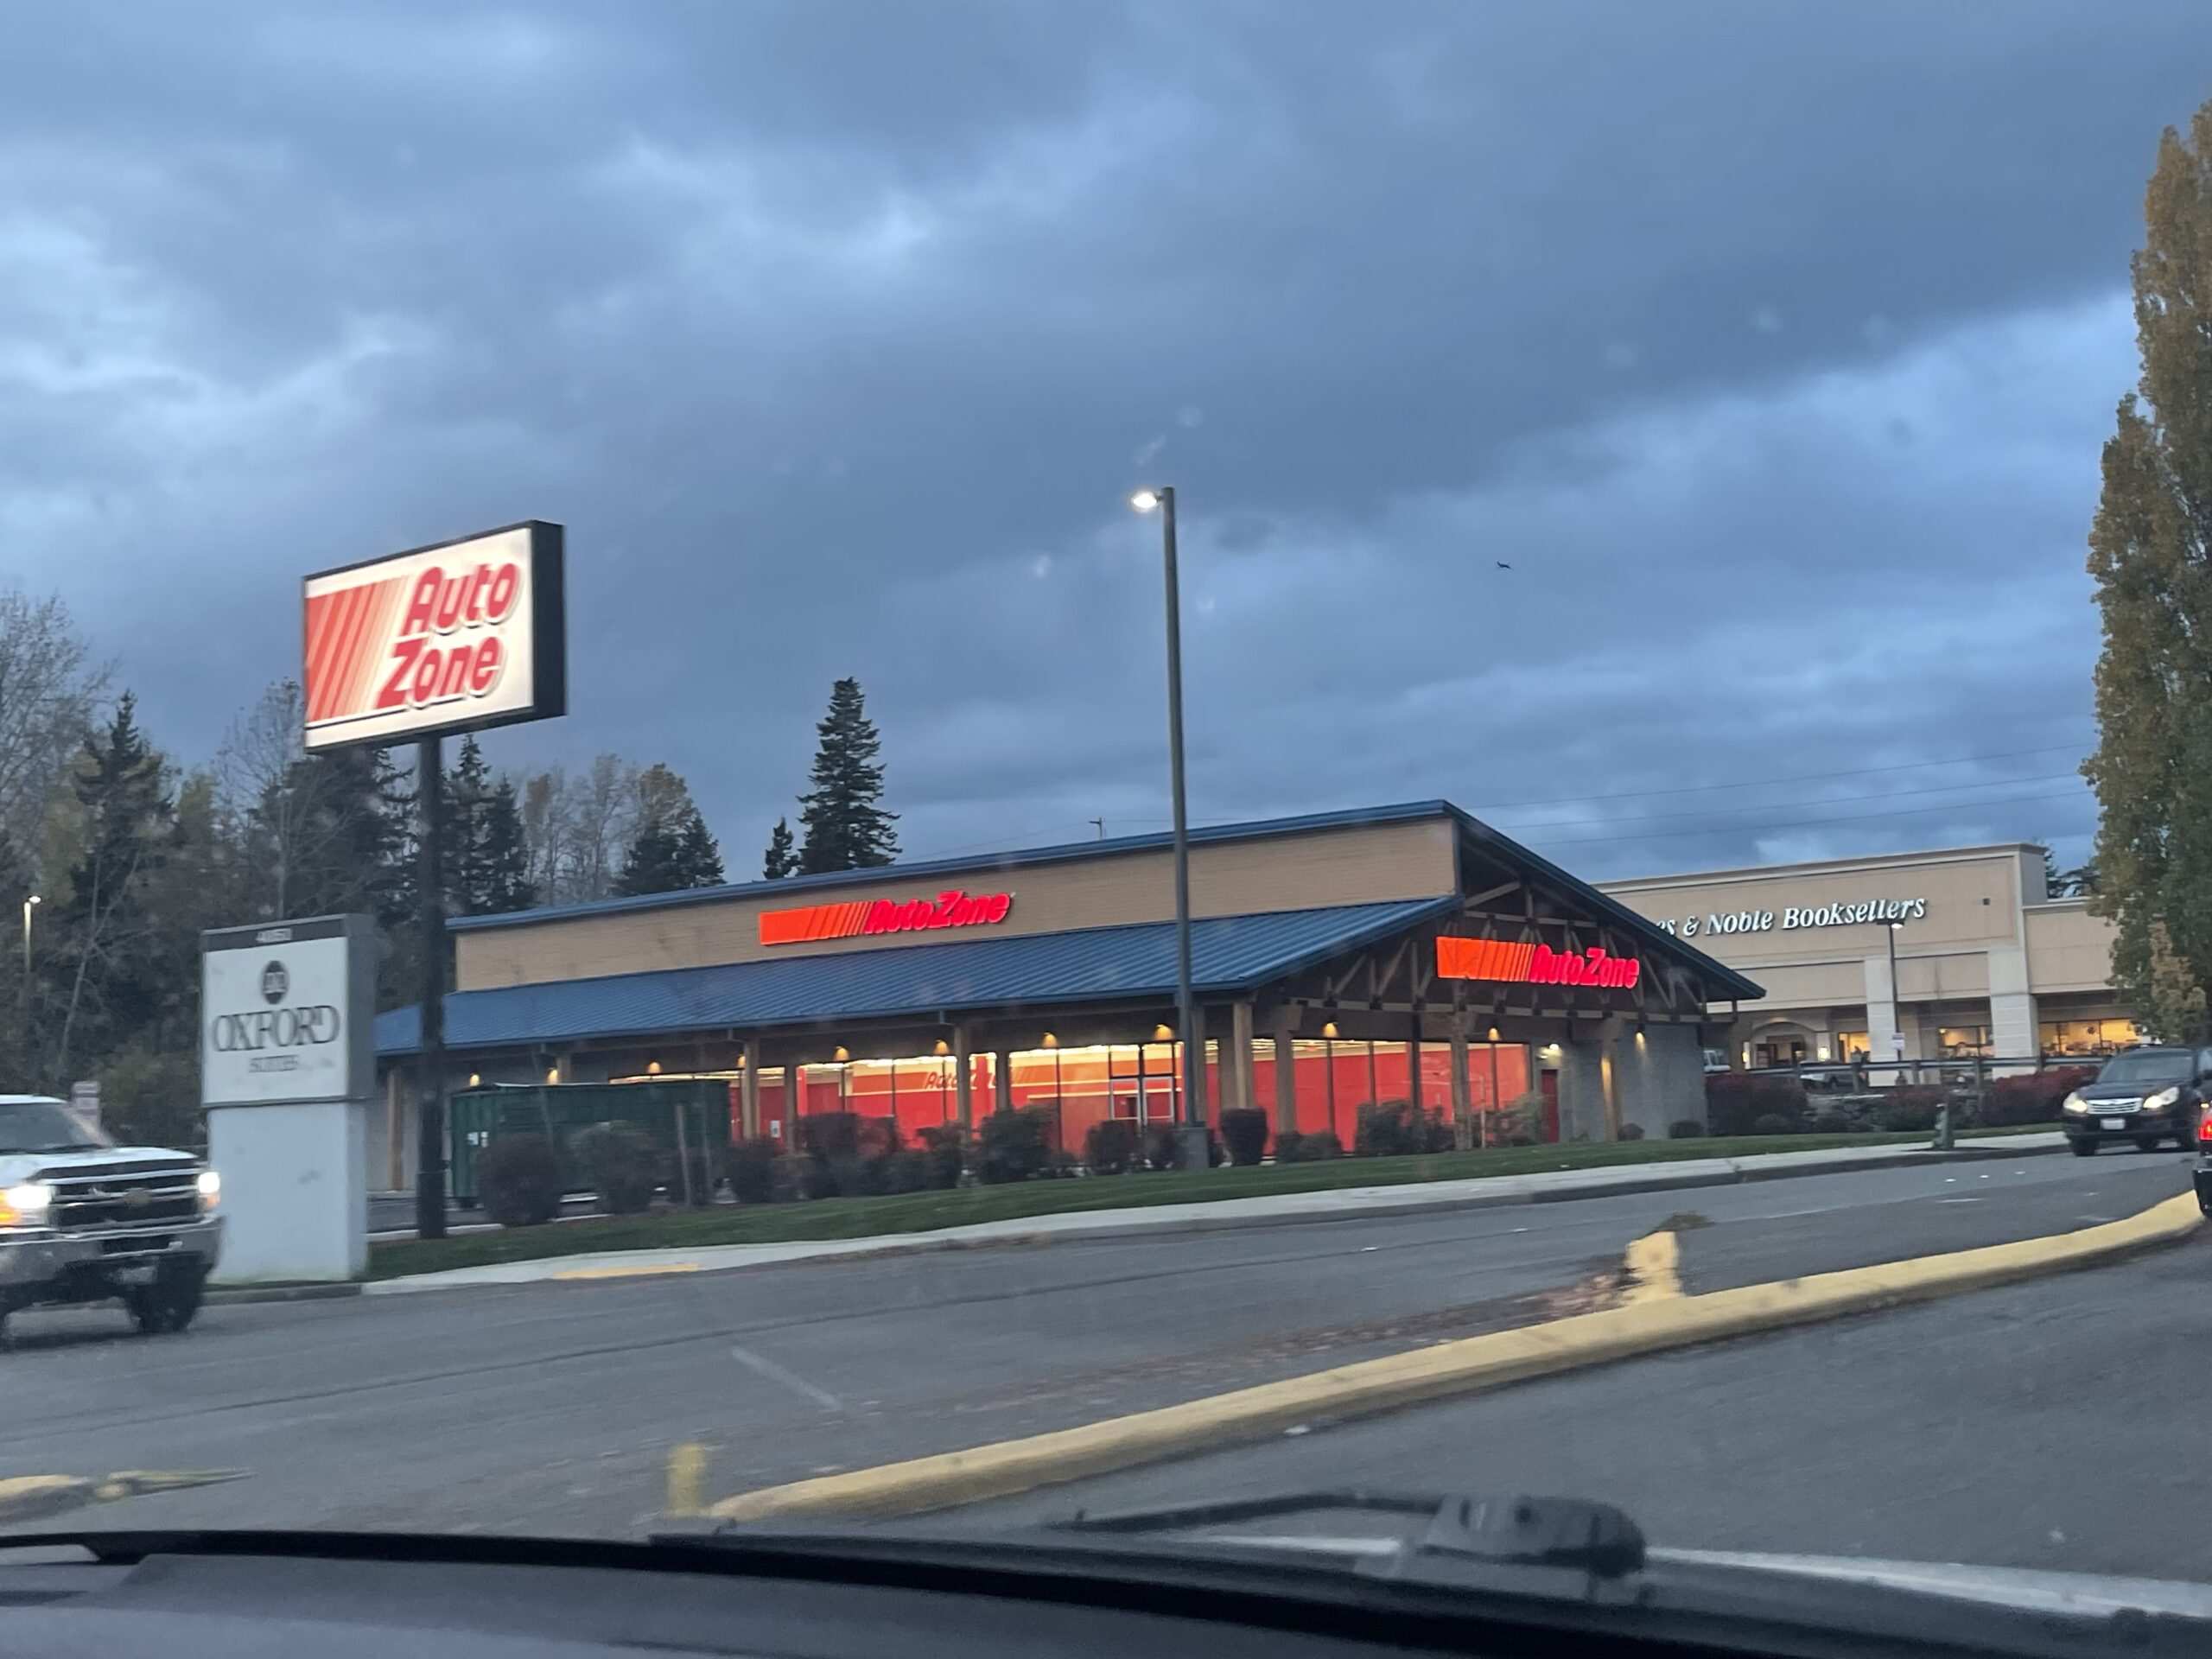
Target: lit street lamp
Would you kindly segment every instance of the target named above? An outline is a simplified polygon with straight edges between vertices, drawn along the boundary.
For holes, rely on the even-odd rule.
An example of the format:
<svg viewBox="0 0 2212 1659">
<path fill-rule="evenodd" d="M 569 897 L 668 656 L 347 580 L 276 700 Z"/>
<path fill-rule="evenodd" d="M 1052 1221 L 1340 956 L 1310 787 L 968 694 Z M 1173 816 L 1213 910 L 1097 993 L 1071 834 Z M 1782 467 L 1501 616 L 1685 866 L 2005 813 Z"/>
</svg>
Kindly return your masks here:
<svg viewBox="0 0 2212 1659">
<path fill-rule="evenodd" d="M 1186 804 L 1182 703 L 1179 602 L 1175 497 L 1173 486 L 1141 488 L 1131 496 L 1131 505 L 1139 513 L 1160 512 L 1163 538 L 1177 965 L 1177 1014 L 1182 1058 L 1183 1122 L 1178 1126 L 1179 1164 L 1186 1170 L 1205 1170 L 1210 1162 L 1206 1128 L 1204 1051 L 1197 1033 L 1193 1003 Z"/>
</svg>

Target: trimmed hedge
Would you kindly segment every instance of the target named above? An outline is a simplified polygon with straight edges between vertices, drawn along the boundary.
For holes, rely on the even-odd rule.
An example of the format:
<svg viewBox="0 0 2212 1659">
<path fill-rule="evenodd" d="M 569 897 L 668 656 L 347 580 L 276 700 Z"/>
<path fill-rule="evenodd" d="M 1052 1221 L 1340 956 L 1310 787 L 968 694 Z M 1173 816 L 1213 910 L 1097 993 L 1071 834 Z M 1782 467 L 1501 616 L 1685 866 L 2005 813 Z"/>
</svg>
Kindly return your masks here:
<svg viewBox="0 0 2212 1659">
<path fill-rule="evenodd" d="M 977 1179 L 986 1185 L 1009 1184 L 1034 1179 L 1052 1172 L 1054 1161 L 1052 1139 L 1057 1127 L 1057 1112 L 1049 1107 L 1030 1106 L 1007 1111 L 994 1111 L 983 1119 L 977 1137 L 975 1169 Z"/>
<path fill-rule="evenodd" d="M 1099 1175 L 1122 1174 L 1139 1166 L 1141 1158 L 1138 1125 L 1131 1119 L 1108 1118 L 1093 1124 L 1085 1135 L 1084 1161 L 1092 1174 Z"/>
<path fill-rule="evenodd" d="M 571 1149 L 596 1192 L 598 1209 L 607 1214 L 634 1214 L 647 1209 L 663 1178 L 665 1154 L 648 1134 L 628 1122 L 609 1122 L 585 1126 L 572 1136 Z"/>
<path fill-rule="evenodd" d="M 1872 1116 L 1878 1128 L 1888 1132 L 1916 1132 L 1932 1131 L 1947 1097 L 1946 1090 L 1934 1085 L 1903 1085 L 1889 1090 Z"/>
<path fill-rule="evenodd" d="M 1249 1167 L 1260 1164 L 1265 1154 L 1270 1128 L 1268 1112 L 1257 1108 L 1226 1109 L 1220 1113 L 1220 1134 L 1232 1165 Z"/>
<path fill-rule="evenodd" d="M 1993 1079 L 1985 1087 L 1980 1105 L 1980 1122 L 1986 1125 L 2007 1126 L 2058 1122 L 2065 1096 L 2094 1078 L 2095 1067 L 2064 1065 L 2037 1072 Z"/>
<path fill-rule="evenodd" d="M 1344 1151 L 1340 1140 L 1332 1130 L 1308 1134 L 1294 1131 L 1287 1131 L 1276 1135 L 1274 1154 L 1278 1164 L 1323 1161 L 1343 1157 Z"/>
<path fill-rule="evenodd" d="M 780 1154 L 779 1141 L 765 1136 L 741 1141 L 731 1147 L 726 1163 L 733 1196 L 739 1204 L 766 1204 L 776 1198 L 776 1171 Z"/>
<path fill-rule="evenodd" d="M 504 1227 L 541 1225 L 559 1212 L 564 1185 L 559 1155 L 551 1142 L 541 1135 L 529 1134 L 499 1136 L 492 1140 L 477 1157 L 476 1170 L 480 1201 L 492 1221 Z"/>
<path fill-rule="evenodd" d="M 1757 1123 L 1763 1117 L 1779 1117 L 1792 1129 L 1802 1125 L 1808 1114 L 1808 1099 L 1803 1085 L 1796 1077 L 1784 1075 L 1730 1072 L 1709 1074 L 1706 1078 L 1707 1115 L 1711 1134 L 1720 1137 L 1757 1133 L 1788 1132 L 1759 1129 Z"/>
<path fill-rule="evenodd" d="M 1693 1118 L 1674 1120 L 1669 1126 L 1669 1139 L 1703 1138 L 1707 1134 L 1707 1128 L 1702 1121 Z"/>
</svg>

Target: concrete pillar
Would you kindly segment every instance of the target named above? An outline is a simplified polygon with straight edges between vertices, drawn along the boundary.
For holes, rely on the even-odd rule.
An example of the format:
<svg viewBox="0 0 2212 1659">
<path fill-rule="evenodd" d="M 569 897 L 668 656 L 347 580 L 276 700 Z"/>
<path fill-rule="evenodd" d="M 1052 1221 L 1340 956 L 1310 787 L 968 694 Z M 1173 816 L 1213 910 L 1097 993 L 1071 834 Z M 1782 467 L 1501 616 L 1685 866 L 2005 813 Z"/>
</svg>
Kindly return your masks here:
<svg viewBox="0 0 2212 1659">
<path fill-rule="evenodd" d="M 786 1152 L 798 1150 L 800 1105 L 805 1085 L 804 1065 L 796 1063 L 786 1066 L 782 1118 L 784 1132 L 783 1138 Z"/>
<path fill-rule="evenodd" d="M 1897 1039 L 1904 1033 L 1899 1021 L 1896 988 L 1891 982 L 1886 950 L 1868 956 L 1863 963 L 1868 1024 L 1870 1064 L 1885 1065 L 1910 1056 L 1909 1044 L 1901 1046 Z M 1895 1074 L 1878 1071 L 1872 1075 L 1878 1080 L 1886 1081 Z"/>
<path fill-rule="evenodd" d="M 758 1138 L 762 1132 L 760 1105 L 760 1045 L 757 1038 L 745 1040 L 742 1051 L 742 1068 L 741 1078 L 741 1135 L 748 1140 Z"/>
<path fill-rule="evenodd" d="M 1615 1096 L 1620 1124 L 1637 1126 L 1646 1139 L 1665 1139 L 1671 1123 L 1684 1118 L 1706 1121 L 1702 1046 L 1694 1028 L 1672 1025 L 1653 1025 L 1643 1034 L 1630 1030 L 1613 1048 Z"/>
<path fill-rule="evenodd" d="M 991 1053 L 994 1103 L 995 1111 L 1004 1113 L 1013 1110 L 1012 1071 L 1009 1052 L 1002 1048 L 995 1050 Z"/>
<path fill-rule="evenodd" d="M 1451 1091 L 1455 1148 L 1465 1151 L 1473 1145 L 1472 1105 L 1468 1075 L 1469 1047 L 1464 1019 L 1454 1018 L 1449 1039 L 1452 1069 Z"/>
<path fill-rule="evenodd" d="M 1249 1109 L 1257 1103 L 1254 1061 L 1254 1006 L 1249 1000 L 1231 1003 L 1230 1029 L 1225 1052 L 1222 1057 L 1223 1098 L 1224 1109 Z"/>
<path fill-rule="evenodd" d="M 951 1046 L 955 1081 L 957 1120 L 964 1130 L 973 1128 L 973 1098 L 971 1056 L 968 1027 L 956 1023 L 952 1028 Z"/>
<path fill-rule="evenodd" d="M 2040 1049 L 2036 1001 L 2030 989 L 2025 949 L 2017 945 L 1993 948 L 1988 953 L 1991 1039 L 1993 1058 L 2025 1062 L 2029 1065 L 1998 1068 L 1998 1075 L 2030 1069 Z"/>
<path fill-rule="evenodd" d="M 388 1191 L 412 1190 L 411 1170 L 416 1166 L 410 1157 L 413 1123 L 409 1073 L 405 1068 L 395 1067 L 386 1074 L 387 1165 Z"/>
<path fill-rule="evenodd" d="M 1575 1035 L 1560 1044 L 1557 1062 L 1560 1137 L 1563 1141 L 1606 1139 L 1606 1126 L 1602 1039 L 1595 1029 L 1578 1029 Z"/>
<path fill-rule="evenodd" d="M 1299 1012 L 1294 1008 L 1277 1009 L 1270 1018 L 1274 1065 L 1275 1129 L 1278 1134 L 1297 1129 L 1294 1033 Z"/>
</svg>

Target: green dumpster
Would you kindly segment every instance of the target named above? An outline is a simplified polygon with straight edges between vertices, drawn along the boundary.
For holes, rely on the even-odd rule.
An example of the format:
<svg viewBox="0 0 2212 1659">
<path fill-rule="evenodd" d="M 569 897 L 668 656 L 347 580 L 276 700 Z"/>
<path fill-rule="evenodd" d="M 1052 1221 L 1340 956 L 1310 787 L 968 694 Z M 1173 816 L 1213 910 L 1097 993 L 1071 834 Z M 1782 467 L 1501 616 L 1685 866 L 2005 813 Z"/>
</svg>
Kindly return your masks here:
<svg viewBox="0 0 2212 1659">
<path fill-rule="evenodd" d="M 472 1208 L 477 1201 L 475 1158 L 491 1140 L 503 1135 L 543 1134 L 553 1143 L 562 1160 L 567 1192 L 588 1191 L 590 1184 L 576 1165 L 570 1146 L 575 1132 L 593 1124 L 612 1122 L 632 1125 L 671 1154 L 681 1145 L 693 1151 L 728 1145 L 731 1121 L 728 1084 L 717 1078 L 657 1080 L 631 1084 L 508 1086 L 472 1089 L 454 1094 L 448 1100 L 449 1189 L 456 1205 Z"/>
</svg>

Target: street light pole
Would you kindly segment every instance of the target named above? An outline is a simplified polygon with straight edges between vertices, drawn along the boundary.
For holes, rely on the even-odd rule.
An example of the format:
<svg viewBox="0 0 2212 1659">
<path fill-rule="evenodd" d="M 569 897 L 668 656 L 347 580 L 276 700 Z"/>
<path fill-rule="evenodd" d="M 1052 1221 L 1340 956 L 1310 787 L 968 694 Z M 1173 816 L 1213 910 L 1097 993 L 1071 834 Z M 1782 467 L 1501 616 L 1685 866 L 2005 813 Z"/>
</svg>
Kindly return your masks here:
<svg viewBox="0 0 2212 1659">
<path fill-rule="evenodd" d="M 1211 1162 L 1206 1128 L 1204 1049 L 1198 1034 L 1193 996 L 1179 615 L 1179 590 L 1175 491 L 1166 486 L 1138 491 L 1131 503 L 1140 512 L 1160 512 L 1165 589 L 1177 976 L 1178 1030 L 1182 1056 L 1183 1121 L 1178 1127 L 1179 1162 L 1184 1169 L 1205 1169 Z"/>
<path fill-rule="evenodd" d="M 1891 920 L 1885 926 L 1892 1015 L 1891 1039 L 1891 1058 L 1893 1062 L 1901 1062 L 1903 1058 L 1902 1008 L 1901 988 L 1898 981 L 1896 938 L 1902 923 Z"/>
<path fill-rule="evenodd" d="M 22 967 L 21 988 L 21 1015 L 24 1040 L 28 1046 L 29 1033 L 31 976 L 32 973 L 32 909 L 41 902 L 41 895 L 32 894 L 26 897 L 22 904 Z"/>
</svg>

